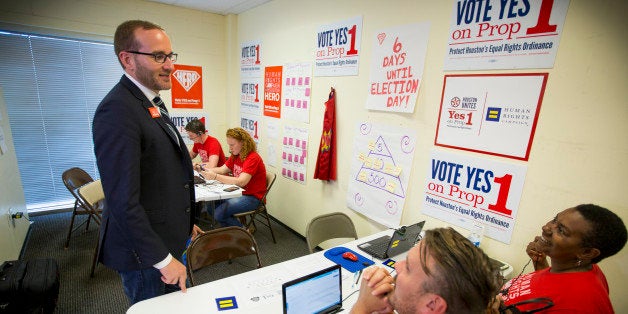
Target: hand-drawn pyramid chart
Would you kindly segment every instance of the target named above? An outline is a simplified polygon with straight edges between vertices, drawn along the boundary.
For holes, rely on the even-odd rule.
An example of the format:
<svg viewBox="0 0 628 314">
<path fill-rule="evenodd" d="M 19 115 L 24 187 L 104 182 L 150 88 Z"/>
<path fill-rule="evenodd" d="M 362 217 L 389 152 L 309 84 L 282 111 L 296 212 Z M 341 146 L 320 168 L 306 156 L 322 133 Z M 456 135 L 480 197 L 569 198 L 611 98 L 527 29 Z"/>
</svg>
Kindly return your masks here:
<svg viewBox="0 0 628 314">
<path fill-rule="evenodd" d="M 386 165 L 396 167 L 395 161 L 382 136 L 380 135 L 366 157 L 365 157 L 361 167 L 357 174 L 355 179 L 366 184 L 403 198 L 405 197 L 405 192 L 403 185 L 399 176 L 401 172 L 393 174 L 385 171 Z"/>
</svg>

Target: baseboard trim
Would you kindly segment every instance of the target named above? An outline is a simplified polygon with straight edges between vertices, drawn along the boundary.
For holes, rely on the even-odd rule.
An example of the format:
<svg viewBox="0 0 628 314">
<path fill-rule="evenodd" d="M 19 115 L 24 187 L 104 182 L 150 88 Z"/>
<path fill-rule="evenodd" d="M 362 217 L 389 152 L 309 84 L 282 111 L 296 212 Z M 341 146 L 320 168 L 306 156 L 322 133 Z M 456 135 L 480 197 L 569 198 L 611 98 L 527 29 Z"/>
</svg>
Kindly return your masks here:
<svg viewBox="0 0 628 314">
<path fill-rule="evenodd" d="M 275 222 L 285 228 L 298 237 L 305 241 L 306 241 L 306 238 L 302 235 L 291 228 L 282 222 L 271 215 L 269 213 L 270 218 Z"/>
<path fill-rule="evenodd" d="M 74 209 L 71 207 L 69 208 L 61 208 L 48 210 L 30 211 L 28 213 L 29 217 L 33 217 L 51 214 L 54 214 L 66 212 L 70 212 Z"/>
</svg>

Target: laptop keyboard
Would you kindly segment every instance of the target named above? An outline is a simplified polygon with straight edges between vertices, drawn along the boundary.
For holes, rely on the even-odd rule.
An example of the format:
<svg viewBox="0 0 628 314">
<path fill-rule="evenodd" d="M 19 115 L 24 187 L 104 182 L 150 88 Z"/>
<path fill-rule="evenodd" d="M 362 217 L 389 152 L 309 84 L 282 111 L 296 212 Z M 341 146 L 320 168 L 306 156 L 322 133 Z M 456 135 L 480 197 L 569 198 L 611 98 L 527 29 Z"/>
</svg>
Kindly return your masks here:
<svg viewBox="0 0 628 314">
<path fill-rule="evenodd" d="M 360 245 L 358 247 L 362 250 L 366 252 L 375 257 L 384 258 L 391 238 L 390 236 L 383 236 L 381 237 Z"/>
</svg>

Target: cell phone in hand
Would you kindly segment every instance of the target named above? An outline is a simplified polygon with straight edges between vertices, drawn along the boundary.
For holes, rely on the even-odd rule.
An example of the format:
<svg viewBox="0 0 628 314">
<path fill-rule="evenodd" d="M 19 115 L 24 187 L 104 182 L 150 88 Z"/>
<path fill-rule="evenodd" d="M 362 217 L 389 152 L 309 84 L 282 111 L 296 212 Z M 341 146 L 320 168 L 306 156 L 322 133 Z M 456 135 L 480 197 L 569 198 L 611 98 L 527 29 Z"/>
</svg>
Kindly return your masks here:
<svg viewBox="0 0 628 314">
<path fill-rule="evenodd" d="M 223 191 L 228 192 L 232 192 L 240 189 L 238 188 L 240 187 L 234 186 L 230 186 L 232 187 L 228 187 L 224 189 L 223 190 Z"/>
</svg>

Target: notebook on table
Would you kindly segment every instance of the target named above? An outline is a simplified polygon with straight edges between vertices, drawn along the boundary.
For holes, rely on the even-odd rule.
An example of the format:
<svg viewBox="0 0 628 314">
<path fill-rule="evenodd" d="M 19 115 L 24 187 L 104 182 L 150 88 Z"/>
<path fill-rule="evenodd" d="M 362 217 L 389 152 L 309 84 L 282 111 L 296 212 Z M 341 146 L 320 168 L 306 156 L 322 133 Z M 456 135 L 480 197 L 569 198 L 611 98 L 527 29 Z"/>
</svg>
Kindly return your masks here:
<svg viewBox="0 0 628 314">
<path fill-rule="evenodd" d="M 387 235 L 368 241 L 357 246 L 360 249 L 376 258 L 383 259 L 398 255 L 407 251 L 415 245 L 420 239 L 420 234 L 425 223 L 425 221 L 424 221 L 408 226 L 403 226 L 395 230 L 392 237 Z"/>
<path fill-rule="evenodd" d="M 342 283 L 341 268 L 339 264 L 334 266 L 321 270 L 282 284 L 283 310 L 283 314 L 302 313 L 336 313 L 342 311 Z"/>
</svg>

